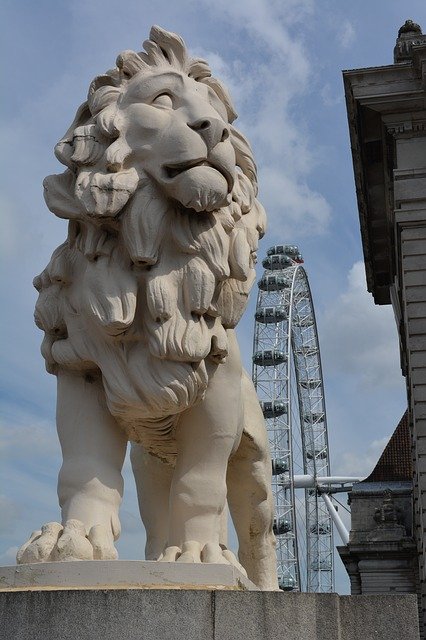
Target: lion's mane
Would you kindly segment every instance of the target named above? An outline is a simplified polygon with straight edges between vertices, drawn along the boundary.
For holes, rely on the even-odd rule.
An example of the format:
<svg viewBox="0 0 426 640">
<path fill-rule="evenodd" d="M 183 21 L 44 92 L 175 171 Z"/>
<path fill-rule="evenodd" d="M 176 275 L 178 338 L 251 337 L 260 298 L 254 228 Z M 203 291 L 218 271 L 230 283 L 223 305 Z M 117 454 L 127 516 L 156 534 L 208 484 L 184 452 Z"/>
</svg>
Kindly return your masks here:
<svg viewBox="0 0 426 640">
<path fill-rule="evenodd" d="M 235 327 L 244 311 L 254 278 L 253 255 L 265 226 L 264 210 L 257 200 L 256 168 L 250 147 L 243 135 L 231 125 L 236 116 L 227 92 L 219 81 L 213 78 L 206 62 L 190 58 L 182 38 L 154 26 L 142 52 L 125 51 L 117 57 L 117 67 L 96 78 L 90 85 L 87 101 L 80 107 L 70 128 L 55 148 L 56 157 L 69 168 L 63 174 L 47 177 L 44 184 L 47 206 L 58 216 L 69 220 L 68 238 L 54 253 L 47 267 L 33 282 L 39 293 L 35 316 L 36 322 L 45 332 L 42 350 L 49 372 L 56 373 L 59 367 L 101 373 L 110 411 L 125 427 L 131 437 L 152 448 L 141 435 L 143 429 L 153 424 L 159 439 L 169 431 L 177 414 L 195 403 L 202 397 L 208 383 L 205 364 L 206 357 L 221 362 L 227 355 L 227 329 Z M 235 183 L 229 204 L 215 211 L 195 212 L 169 199 L 149 176 L 131 166 L 131 150 L 120 130 L 120 101 L 131 78 L 136 74 L 159 72 L 174 68 L 214 90 L 226 109 L 236 161 Z"/>
</svg>

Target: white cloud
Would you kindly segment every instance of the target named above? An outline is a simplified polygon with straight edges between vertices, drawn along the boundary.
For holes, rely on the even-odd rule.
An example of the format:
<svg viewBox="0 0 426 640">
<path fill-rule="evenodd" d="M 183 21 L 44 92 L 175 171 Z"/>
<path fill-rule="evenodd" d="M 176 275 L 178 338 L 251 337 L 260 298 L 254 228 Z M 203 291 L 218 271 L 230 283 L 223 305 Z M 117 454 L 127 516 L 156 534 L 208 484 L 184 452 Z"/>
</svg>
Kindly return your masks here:
<svg viewBox="0 0 426 640">
<path fill-rule="evenodd" d="M 209 9 L 213 8 L 216 16 L 222 14 L 232 21 L 229 26 L 240 29 L 246 29 L 252 36 L 260 41 L 263 46 L 257 50 L 260 58 L 265 47 L 281 56 L 288 58 L 289 66 L 296 62 L 295 73 L 300 72 L 305 63 L 303 54 L 304 50 L 300 41 L 292 37 L 292 27 L 301 23 L 314 13 L 314 0 L 245 0 L 244 4 L 236 0 L 216 0 L 213 6 L 208 0 L 203 2 Z"/>
<path fill-rule="evenodd" d="M 376 306 L 366 288 L 364 263 L 360 261 L 354 264 L 348 275 L 347 288 L 326 311 L 322 318 L 321 342 L 323 351 L 327 353 L 327 365 L 329 371 L 339 372 L 356 376 L 356 385 L 365 389 L 377 386 L 381 388 L 401 388 L 401 373 L 398 365 L 399 361 L 398 340 L 393 314 L 390 306 Z"/>
<path fill-rule="evenodd" d="M 302 180 L 292 180 L 276 168 L 269 166 L 264 166 L 260 172 L 261 194 L 261 199 L 266 208 L 270 212 L 269 219 L 269 227 L 273 230 L 274 236 L 284 238 L 295 237 L 299 238 L 321 234 L 325 231 L 331 216 L 331 209 L 325 198 L 320 194 L 310 189 L 307 183 Z"/>
<path fill-rule="evenodd" d="M 214 7 L 220 10 L 257 42 L 256 54 L 248 59 L 234 60 L 228 66 L 219 56 L 213 56 L 214 68 L 230 86 L 242 115 L 241 120 L 237 123 L 248 136 L 254 148 L 259 168 L 260 198 L 266 207 L 274 234 L 293 237 L 321 234 L 327 228 L 331 215 L 331 209 L 324 196 L 309 188 L 309 176 L 318 161 L 311 142 L 309 133 L 297 108 L 298 101 L 308 92 L 312 69 L 310 58 L 302 39 L 295 34 L 294 26 L 313 14 L 315 5 L 311 2 L 294 2 L 250 1 L 243 4 L 221 0 Z"/>
<path fill-rule="evenodd" d="M 10 499 L 4 495 L 0 495 L 0 535 L 8 532 L 13 531 L 17 519 L 19 515 L 19 509 L 17 505 Z"/>
<path fill-rule="evenodd" d="M 332 107 L 337 105 L 343 102 L 343 96 L 341 92 L 334 94 L 330 83 L 323 84 L 320 94 L 323 104 L 328 107 Z"/>
<path fill-rule="evenodd" d="M 374 440 L 367 445 L 362 453 L 352 450 L 341 453 L 335 465 L 333 470 L 336 475 L 354 476 L 362 478 L 366 477 L 372 472 L 387 444 L 390 436 Z"/>
<path fill-rule="evenodd" d="M 342 24 L 339 24 L 337 35 L 338 42 L 342 48 L 346 49 L 350 47 L 354 42 L 356 37 L 356 33 L 355 29 L 349 20 L 345 19 Z"/>
<path fill-rule="evenodd" d="M 10 566 L 15 565 L 16 561 L 16 555 L 19 548 L 18 546 L 12 546 L 8 548 L 7 548 L 5 552 L 0 555 L 0 566 Z"/>
</svg>

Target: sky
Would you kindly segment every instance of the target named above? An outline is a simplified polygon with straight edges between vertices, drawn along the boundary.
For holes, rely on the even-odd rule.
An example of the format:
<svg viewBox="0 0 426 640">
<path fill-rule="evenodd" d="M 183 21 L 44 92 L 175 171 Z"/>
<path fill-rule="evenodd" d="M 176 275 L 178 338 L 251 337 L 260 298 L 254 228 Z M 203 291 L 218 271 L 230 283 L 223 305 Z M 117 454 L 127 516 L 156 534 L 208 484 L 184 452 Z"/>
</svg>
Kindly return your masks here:
<svg viewBox="0 0 426 640">
<path fill-rule="evenodd" d="M 0 197 L 2 215 L 1 256 L 2 335 L 0 457 L 0 565 L 13 564 L 16 550 L 39 525 L 59 518 L 56 493 L 56 479 L 61 460 L 55 429 L 56 378 L 47 374 L 39 350 L 42 335 L 32 322 L 36 294 L 31 281 L 46 265 L 54 248 L 65 239 L 66 224 L 48 211 L 43 199 L 41 182 L 46 175 L 64 171 L 53 155 L 53 147 L 67 129 L 93 78 L 114 65 L 117 54 L 124 49 L 139 50 L 153 23 L 182 35 L 194 55 L 208 59 L 214 74 L 227 84 L 239 114 L 237 125 L 250 139 L 259 169 L 260 198 L 268 213 L 269 229 L 258 250 L 261 257 L 272 244 L 297 243 L 304 256 L 315 304 L 323 366 L 333 474 L 365 476 L 370 473 L 407 405 L 404 379 L 400 371 L 397 333 L 391 307 L 376 307 L 366 287 L 341 70 L 390 64 L 398 28 L 409 17 L 426 28 L 426 6 L 422 0 L 258 0 L 156 0 L 155 4 L 146 0 L 75 0 L 68 2 L 53 0 L 2 0 L 4 83 L 2 115 L 0 121 L 3 156 Z M 123 533 L 117 545 L 121 559 L 142 559 L 144 536 L 137 509 L 135 487 L 127 460 L 124 471 L 126 488 L 121 514 Z M 251 304 L 237 330 L 246 366 L 250 371 L 256 291 L 252 292 Z M 345 594 L 350 588 L 344 569 L 337 560 L 336 589 Z"/>
</svg>

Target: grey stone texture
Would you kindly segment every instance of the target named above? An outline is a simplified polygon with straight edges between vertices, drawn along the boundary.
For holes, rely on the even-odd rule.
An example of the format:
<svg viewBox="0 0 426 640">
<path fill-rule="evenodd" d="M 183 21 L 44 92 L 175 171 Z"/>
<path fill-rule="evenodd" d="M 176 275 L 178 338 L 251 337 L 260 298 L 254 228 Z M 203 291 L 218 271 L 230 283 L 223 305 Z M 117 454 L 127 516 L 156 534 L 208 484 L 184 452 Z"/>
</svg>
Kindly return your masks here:
<svg viewBox="0 0 426 640">
<path fill-rule="evenodd" d="M 335 594 L 295 594 L 278 592 L 133 589 L 129 590 L 10 591 L 0 593 L 0 637 L 4 640 L 275 640 L 364 640 L 418 640 L 417 602 L 414 595 L 392 596 L 339 596 Z"/>
<path fill-rule="evenodd" d="M 382 506 L 386 491 L 391 493 L 393 502 L 399 514 L 399 523 L 403 525 L 404 529 L 399 537 L 406 535 L 411 536 L 413 529 L 412 506 L 412 482 L 389 481 L 385 482 L 371 482 L 366 481 L 356 484 L 349 496 L 351 507 L 351 528 L 350 539 L 351 543 L 360 543 L 379 538 L 377 523 L 374 518 L 375 510 Z"/>
</svg>

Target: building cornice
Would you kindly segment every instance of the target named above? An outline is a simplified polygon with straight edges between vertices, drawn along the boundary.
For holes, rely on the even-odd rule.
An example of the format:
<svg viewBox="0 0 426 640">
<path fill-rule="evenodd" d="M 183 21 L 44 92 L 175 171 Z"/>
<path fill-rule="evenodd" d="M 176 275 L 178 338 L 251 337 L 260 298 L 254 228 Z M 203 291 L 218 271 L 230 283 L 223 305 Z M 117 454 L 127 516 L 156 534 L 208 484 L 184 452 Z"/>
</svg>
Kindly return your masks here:
<svg viewBox="0 0 426 640">
<path fill-rule="evenodd" d="M 426 134 L 426 43 L 412 46 L 413 58 L 409 61 L 391 65 L 343 71 L 343 75 L 352 155 L 368 290 L 373 294 L 376 304 L 387 304 L 391 302 L 390 289 L 395 278 L 394 249 L 392 245 L 394 206 L 392 173 L 396 164 L 394 142 L 394 137 Z"/>
</svg>

